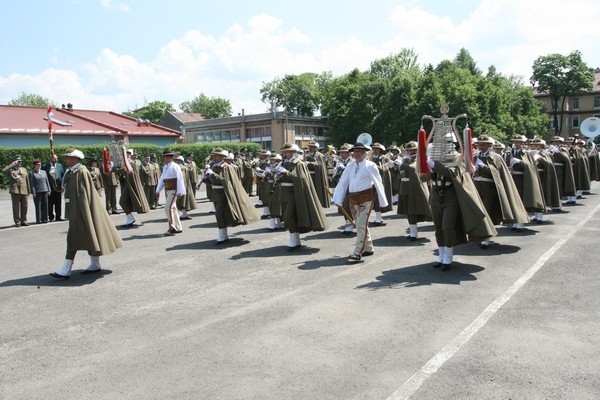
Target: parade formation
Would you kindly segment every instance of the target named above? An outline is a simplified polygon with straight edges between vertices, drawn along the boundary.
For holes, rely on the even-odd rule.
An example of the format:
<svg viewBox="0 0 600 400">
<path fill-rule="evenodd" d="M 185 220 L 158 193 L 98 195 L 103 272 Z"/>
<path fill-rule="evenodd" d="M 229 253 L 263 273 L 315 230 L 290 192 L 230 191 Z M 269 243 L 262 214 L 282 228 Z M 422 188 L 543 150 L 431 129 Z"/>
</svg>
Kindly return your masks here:
<svg viewBox="0 0 600 400">
<path fill-rule="evenodd" d="M 331 145 L 321 149 L 316 141 L 309 141 L 305 150 L 291 142 L 277 150 L 263 149 L 254 156 L 241 152 L 235 155 L 220 147 L 214 148 L 202 168 L 198 168 L 191 153 L 184 155 L 167 150 L 162 153 L 162 169 L 155 154 L 146 154 L 141 162 L 134 151 L 116 143 L 98 159 L 90 156 L 87 168 L 81 165 L 85 155 L 75 148 L 62 155 L 68 168 L 66 173 L 55 155 L 41 170 L 41 162 L 36 160 L 33 171 L 29 174 L 18 156 L 4 170 L 9 179 L 15 227 L 26 225 L 27 194 L 33 193 L 38 224 L 61 218 L 61 202 L 55 199 L 64 195 L 65 216 L 69 221 L 66 263 L 50 276 L 62 279 L 69 278 L 76 250 L 87 250 L 92 260 L 84 273 L 100 271 L 98 257 L 123 246 L 108 215 L 116 213 L 116 186 L 121 187 L 119 203 L 126 217 L 122 229 L 136 226 L 135 213 L 149 213 L 163 200 L 167 226 L 165 237 L 183 233 L 181 220 L 190 219 L 189 211 L 196 209 L 196 190 L 204 183 L 217 224 L 216 246 L 226 245 L 229 239 L 228 228 L 265 221 L 265 228 L 271 231 L 288 230 L 287 251 L 302 251 L 301 234 L 330 229 L 325 210 L 334 205 L 343 221 L 341 234 L 356 235 L 353 249 L 347 257 L 348 263 L 358 263 L 375 252 L 370 228 L 385 225 L 384 214 L 393 210 L 407 218 L 407 241 L 418 241 L 418 223 L 433 220 L 438 259 L 431 265 L 444 271 L 451 269 L 455 247 L 468 242 L 476 242 L 485 250 L 497 233 L 496 228 L 503 223 L 519 234 L 528 222 L 543 224 L 551 214 L 563 212 L 563 206 L 572 206 L 589 191 L 591 181 L 600 180 L 598 152 L 594 142 L 575 138 L 553 137 L 549 144 L 539 137 L 529 138 L 515 134 L 506 145 L 485 134 L 474 139 L 467 123 L 461 136 L 456 125 L 467 118 L 465 113 L 452 118 L 447 115 L 448 107 L 443 104 L 440 118 L 424 116 L 423 123 L 431 122 L 429 135 L 422 126 L 416 141 L 385 147 L 366 133 L 360 134 L 354 144 L 345 143 L 336 149 Z M 102 189 L 105 193 L 105 207 L 100 206 Z M 586 130 L 583 134 L 593 138 L 594 132 Z M 256 204 L 250 199 L 254 192 L 257 196 Z M 368 221 L 373 210 L 375 221 Z"/>
</svg>

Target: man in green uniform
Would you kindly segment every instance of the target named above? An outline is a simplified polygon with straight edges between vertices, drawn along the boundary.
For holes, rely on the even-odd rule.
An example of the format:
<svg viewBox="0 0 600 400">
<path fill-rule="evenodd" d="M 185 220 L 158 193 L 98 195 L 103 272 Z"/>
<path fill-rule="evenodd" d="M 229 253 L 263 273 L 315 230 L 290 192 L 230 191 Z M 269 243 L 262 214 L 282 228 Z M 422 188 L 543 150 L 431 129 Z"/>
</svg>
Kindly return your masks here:
<svg viewBox="0 0 600 400">
<path fill-rule="evenodd" d="M 328 208 L 331 204 L 331 195 L 329 191 L 329 179 L 327 171 L 327 163 L 324 155 L 318 150 L 319 146 L 316 141 L 309 141 L 308 146 L 309 151 L 304 154 L 304 161 L 307 166 L 315 189 L 321 205 L 324 208 Z"/>
<path fill-rule="evenodd" d="M 140 167 L 140 179 L 144 188 L 146 199 L 149 205 L 150 209 L 156 209 L 156 187 L 158 183 L 157 176 L 155 171 L 156 165 L 151 162 L 151 155 L 146 155 Z"/>
<path fill-rule="evenodd" d="M 22 166 L 22 159 L 19 155 L 13 159 L 11 164 L 2 169 L 7 176 L 9 181 L 9 192 L 11 196 L 13 216 L 13 220 L 16 227 L 25 226 L 29 225 L 27 221 L 28 197 L 31 192 L 27 169 Z"/>
<path fill-rule="evenodd" d="M 90 257 L 90 265 L 80 273 L 85 274 L 101 272 L 101 267 L 99 257 L 113 252 L 124 245 L 112 221 L 102 205 L 102 201 L 96 190 L 91 176 L 87 168 L 82 165 L 81 160 L 85 157 L 81 151 L 70 148 L 63 155 L 68 169 L 63 178 L 64 195 L 69 224 L 67 235 L 67 246 L 65 259 L 62 267 L 57 271 L 50 274 L 53 278 L 66 279 L 70 277 L 75 255 L 78 250 L 87 250 Z"/>
</svg>

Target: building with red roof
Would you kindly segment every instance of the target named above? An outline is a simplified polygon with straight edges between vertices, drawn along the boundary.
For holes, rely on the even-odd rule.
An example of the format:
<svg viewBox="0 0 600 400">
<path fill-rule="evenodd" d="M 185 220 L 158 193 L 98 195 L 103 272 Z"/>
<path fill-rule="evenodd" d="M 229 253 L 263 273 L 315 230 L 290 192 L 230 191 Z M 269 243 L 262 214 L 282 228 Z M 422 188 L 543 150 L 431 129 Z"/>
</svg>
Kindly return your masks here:
<svg viewBox="0 0 600 400">
<path fill-rule="evenodd" d="M 177 142 L 182 134 L 178 131 L 110 111 L 83 110 L 68 108 L 58 108 L 52 110 L 54 145 L 93 145 L 109 143 L 113 138 L 117 141 L 122 140 L 127 144 L 150 144 L 163 146 Z M 14 148 L 49 145 L 49 138 L 47 112 L 47 108 L 0 105 L 0 146 Z"/>
</svg>

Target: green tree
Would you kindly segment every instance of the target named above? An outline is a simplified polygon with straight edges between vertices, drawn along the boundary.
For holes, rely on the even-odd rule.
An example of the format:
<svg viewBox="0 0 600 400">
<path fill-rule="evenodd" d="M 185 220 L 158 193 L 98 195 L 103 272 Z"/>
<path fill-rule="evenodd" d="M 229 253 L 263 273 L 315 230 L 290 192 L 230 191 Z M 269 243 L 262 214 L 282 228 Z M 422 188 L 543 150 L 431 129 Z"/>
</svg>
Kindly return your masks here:
<svg viewBox="0 0 600 400">
<path fill-rule="evenodd" d="M 270 111 L 275 111 L 280 107 L 287 111 L 306 116 L 312 116 L 321 109 L 323 98 L 332 79 L 330 71 L 319 74 L 313 73 L 305 73 L 298 75 L 286 75 L 282 78 L 278 77 L 269 82 L 264 82 L 260 92 L 262 101 L 267 104 Z"/>
<path fill-rule="evenodd" d="M 562 116 L 565 110 L 565 102 L 567 97 L 578 95 L 593 88 L 594 72 L 582 59 L 582 54 L 578 51 L 574 51 L 566 56 L 556 53 L 538 57 L 533 64 L 533 73 L 530 79 L 531 84 L 540 92 L 546 92 L 550 95 L 555 132 L 558 136 L 562 131 Z"/>
<path fill-rule="evenodd" d="M 217 118 L 224 118 L 232 115 L 232 108 L 229 100 L 218 97 L 208 97 L 203 93 L 200 94 L 190 101 L 183 102 L 179 106 L 182 111 L 188 113 L 199 113 L 206 118 L 212 119 Z"/>
<path fill-rule="evenodd" d="M 19 96 L 9 101 L 9 105 L 17 106 L 34 107 L 46 107 L 49 105 L 54 105 L 54 103 L 49 99 L 37 94 L 21 92 Z"/>
<path fill-rule="evenodd" d="M 154 101 L 149 103 L 144 107 L 140 109 L 133 111 L 126 111 L 122 114 L 135 118 L 139 118 L 143 120 L 148 120 L 153 123 L 157 123 L 167 111 L 173 110 L 172 104 L 167 102 L 161 101 Z"/>
</svg>

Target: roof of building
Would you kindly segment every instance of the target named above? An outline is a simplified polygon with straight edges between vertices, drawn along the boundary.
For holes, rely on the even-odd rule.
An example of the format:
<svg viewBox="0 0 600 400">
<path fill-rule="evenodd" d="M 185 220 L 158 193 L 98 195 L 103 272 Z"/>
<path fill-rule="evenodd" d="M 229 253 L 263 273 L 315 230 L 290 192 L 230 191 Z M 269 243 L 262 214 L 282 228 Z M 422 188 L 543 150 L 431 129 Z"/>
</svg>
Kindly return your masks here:
<svg viewBox="0 0 600 400">
<path fill-rule="evenodd" d="M 181 134 L 177 131 L 110 111 L 85 110 L 53 108 L 53 135 L 78 136 L 96 136 L 111 135 L 165 137 L 178 138 Z M 24 134 L 35 135 L 48 134 L 47 108 L 43 107 L 31 107 L 0 105 L 0 134 Z"/>
<path fill-rule="evenodd" d="M 206 119 L 202 114 L 198 113 L 194 113 L 176 112 L 169 111 L 168 113 L 183 123 L 187 123 L 192 122 L 204 120 Z"/>
</svg>

